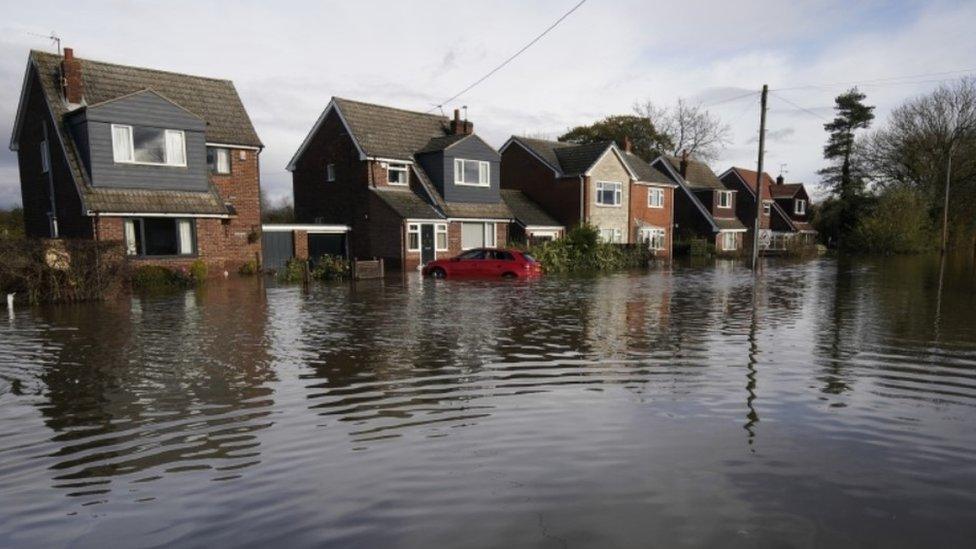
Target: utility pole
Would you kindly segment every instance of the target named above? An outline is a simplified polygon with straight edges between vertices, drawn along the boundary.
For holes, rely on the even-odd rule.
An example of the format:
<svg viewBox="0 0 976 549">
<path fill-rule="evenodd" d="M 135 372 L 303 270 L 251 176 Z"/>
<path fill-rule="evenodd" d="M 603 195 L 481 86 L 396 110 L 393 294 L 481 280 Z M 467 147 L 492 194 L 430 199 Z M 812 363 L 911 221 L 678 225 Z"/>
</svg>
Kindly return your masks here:
<svg viewBox="0 0 976 549">
<path fill-rule="evenodd" d="M 952 141 L 948 149 L 948 155 L 946 167 L 945 192 L 943 214 L 941 248 L 941 255 L 944 256 L 947 251 L 948 210 L 949 204 L 950 184 L 951 176 L 952 156 L 954 141 Z"/>
<path fill-rule="evenodd" d="M 756 186 L 756 215 L 754 225 L 752 259 L 752 268 L 755 273 L 758 267 L 759 247 L 760 240 L 759 235 L 761 224 L 761 218 L 763 205 L 762 196 L 762 178 L 764 167 L 764 151 L 766 118 L 768 89 L 768 85 L 764 84 L 762 89 L 761 98 L 759 144 Z"/>
</svg>

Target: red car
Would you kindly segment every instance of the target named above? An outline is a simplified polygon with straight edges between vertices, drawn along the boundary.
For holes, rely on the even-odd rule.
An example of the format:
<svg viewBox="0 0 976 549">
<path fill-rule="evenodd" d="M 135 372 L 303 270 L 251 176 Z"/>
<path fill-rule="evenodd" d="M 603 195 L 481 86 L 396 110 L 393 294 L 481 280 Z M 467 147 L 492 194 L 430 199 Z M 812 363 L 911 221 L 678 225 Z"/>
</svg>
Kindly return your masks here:
<svg viewBox="0 0 976 549">
<path fill-rule="evenodd" d="M 437 278 L 460 277 L 466 276 L 483 277 L 522 278 L 538 276 L 542 273 L 541 265 L 529 254 L 521 251 L 510 249 L 479 248 L 466 251 L 458 256 L 450 259 L 432 261 L 426 264 L 422 271 L 423 275 Z"/>
</svg>

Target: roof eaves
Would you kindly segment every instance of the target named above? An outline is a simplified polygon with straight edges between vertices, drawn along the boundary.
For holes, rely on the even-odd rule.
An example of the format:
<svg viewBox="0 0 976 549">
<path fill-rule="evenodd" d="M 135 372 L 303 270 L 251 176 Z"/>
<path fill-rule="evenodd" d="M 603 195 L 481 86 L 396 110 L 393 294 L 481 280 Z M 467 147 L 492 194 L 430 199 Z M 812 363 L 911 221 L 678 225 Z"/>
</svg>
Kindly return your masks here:
<svg viewBox="0 0 976 549">
<path fill-rule="evenodd" d="M 609 151 L 613 151 L 633 181 L 639 179 L 635 172 L 631 168 L 628 163 L 623 157 L 622 153 L 613 141 L 611 141 L 603 152 L 587 169 L 582 175 L 589 176 L 593 170 L 603 159 Z"/>
<path fill-rule="evenodd" d="M 665 157 L 659 156 L 652 164 L 660 162 L 671 175 L 678 185 L 697 208 L 711 226 L 716 233 L 721 229 L 714 220 L 711 214 L 689 188 L 686 181 L 679 174 Z"/>
</svg>

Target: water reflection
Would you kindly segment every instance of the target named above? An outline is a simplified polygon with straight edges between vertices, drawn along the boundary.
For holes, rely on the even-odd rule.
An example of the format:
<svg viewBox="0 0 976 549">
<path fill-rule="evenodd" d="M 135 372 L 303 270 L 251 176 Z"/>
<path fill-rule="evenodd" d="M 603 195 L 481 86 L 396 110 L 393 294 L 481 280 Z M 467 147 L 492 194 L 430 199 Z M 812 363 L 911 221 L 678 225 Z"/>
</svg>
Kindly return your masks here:
<svg viewBox="0 0 976 549">
<path fill-rule="evenodd" d="M 20 311 L 0 332 L 0 537 L 15 545 L 102 544 L 121 533 L 138 545 L 289 545 L 400 546 L 567 544 L 590 546 L 632 545 L 634 539 L 655 539 L 666 545 L 884 544 L 912 539 L 956 543 L 976 533 L 964 518 L 976 510 L 976 436 L 971 427 L 976 401 L 976 305 L 972 261 L 891 258 L 878 260 L 767 261 L 758 280 L 741 263 L 722 261 L 641 272 L 509 283 L 402 279 L 292 288 L 245 280 L 172 295 L 139 297 L 96 305 Z"/>
</svg>

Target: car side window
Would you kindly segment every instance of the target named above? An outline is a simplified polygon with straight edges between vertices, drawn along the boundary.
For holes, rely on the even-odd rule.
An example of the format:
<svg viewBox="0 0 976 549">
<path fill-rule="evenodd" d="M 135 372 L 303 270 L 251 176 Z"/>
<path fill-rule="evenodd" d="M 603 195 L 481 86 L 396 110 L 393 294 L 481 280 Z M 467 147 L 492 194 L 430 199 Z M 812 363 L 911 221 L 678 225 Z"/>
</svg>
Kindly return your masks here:
<svg viewBox="0 0 976 549">
<path fill-rule="evenodd" d="M 511 253 L 504 251 L 495 251 L 494 254 L 496 260 L 507 261 L 514 261 L 514 257 Z"/>
<path fill-rule="evenodd" d="M 485 258 L 485 250 L 479 249 L 468 251 L 460 255 L 459 258 L 465 260 L 481 260 Z"/>
</svg>

